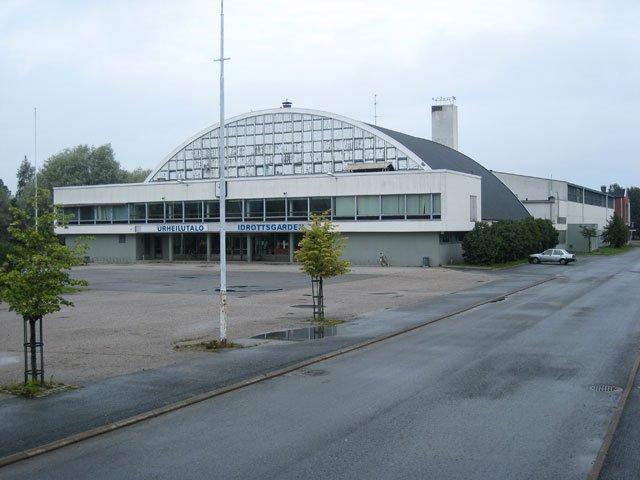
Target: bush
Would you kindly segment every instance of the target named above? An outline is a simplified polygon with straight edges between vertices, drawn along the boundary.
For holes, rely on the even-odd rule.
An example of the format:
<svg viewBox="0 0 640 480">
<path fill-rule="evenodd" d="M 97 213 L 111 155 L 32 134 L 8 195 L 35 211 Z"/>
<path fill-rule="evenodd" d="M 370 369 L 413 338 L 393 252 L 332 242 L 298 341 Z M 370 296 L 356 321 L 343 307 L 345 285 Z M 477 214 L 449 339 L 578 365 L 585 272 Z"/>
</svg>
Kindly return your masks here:
<svg viewBox="0 0 640 480">
<path fill-rule="evenodd" d="M 629 241 L 630 235 L 630 230 L 621 217 L 616 212 L 604 229 L 602 236 L 603 241 L 610 244 L 613 248 L 619 248 L 625 245 Z"/>
<path fill-rule="evenodd" d="M 549 220 L 529 218 L 516 221 L 509 220 L 501 221 L 490 224 L 477 222 L 474 229 L 466 235 L 463 244 L 463 257 L 467 263 L 482 265 L 492 265 L 496 263 L 504 263 L 525 258 L 530 254 L 554 247 L 558 241 L 558 233 Z"/>
</svg>

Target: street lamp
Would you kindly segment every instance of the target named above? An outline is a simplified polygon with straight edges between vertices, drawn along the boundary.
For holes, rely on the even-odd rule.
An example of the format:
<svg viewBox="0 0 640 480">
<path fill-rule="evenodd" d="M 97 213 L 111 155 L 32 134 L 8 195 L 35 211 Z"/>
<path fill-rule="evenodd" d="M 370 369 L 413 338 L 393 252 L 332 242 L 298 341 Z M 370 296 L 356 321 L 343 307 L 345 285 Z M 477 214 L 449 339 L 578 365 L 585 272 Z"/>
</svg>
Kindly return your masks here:
<svg viewBox="0 0 640 480">
<path fill-rule="evenodd" d="M 225 154 L 225 135 L 224 112 L 224 62 L 230 58 L 224 58 L 224 0 L 221 0 L 220 27 L 220 58 L 215 60 L 220 62 L 220 107 L 219 138 L 219 164 L 220 216 L 219 224 L 220 224 L 219 234 L 220 242 L 220 344 L 227 344 L 227 298 L 226 275 L 226 205 Z"/>
</svg>

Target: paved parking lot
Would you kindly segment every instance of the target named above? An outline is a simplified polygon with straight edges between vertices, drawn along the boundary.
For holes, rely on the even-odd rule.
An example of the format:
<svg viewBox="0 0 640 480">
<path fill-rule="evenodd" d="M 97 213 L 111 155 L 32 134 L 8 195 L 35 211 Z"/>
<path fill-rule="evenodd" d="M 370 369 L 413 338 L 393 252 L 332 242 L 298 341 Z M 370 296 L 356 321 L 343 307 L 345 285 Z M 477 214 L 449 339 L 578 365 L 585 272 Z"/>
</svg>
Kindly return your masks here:
<svg viewBox="0 0 640 480">
<path fill-rule="evenodd" d="M 88 290 L 68 295 L 75 305 L 44 318 L 45 361 L 46 377 L 69 384 L 80 384 L 109 377 L 162 366 L 213 353 L 173 349 L 176 344 L 218 338 L 219 312 L 219 270 L 217 264 L 193 263 L 152 263 L 128 265 L 92 265 L 75 268 L 74 275 L 89 280 Z M 474 287 L 500 277 L 491 273 L 458 271 L 440 268 L 354 267 L 350 274 L 325 281 L 325 313 L 327 317 L 348 320 L 366 313 L 415 304 L 428 298 Z M 310 279 L 295 265 L 229 264 L 227 280 L 229 295 L 228 337 L 232 340 L 246 339 L 256 334 L 308 325 L 312 316 Z M 2 325 L 0 337 L 0 384 L 22 381 L 22 320 L 1 304 Z"/>
</svg>

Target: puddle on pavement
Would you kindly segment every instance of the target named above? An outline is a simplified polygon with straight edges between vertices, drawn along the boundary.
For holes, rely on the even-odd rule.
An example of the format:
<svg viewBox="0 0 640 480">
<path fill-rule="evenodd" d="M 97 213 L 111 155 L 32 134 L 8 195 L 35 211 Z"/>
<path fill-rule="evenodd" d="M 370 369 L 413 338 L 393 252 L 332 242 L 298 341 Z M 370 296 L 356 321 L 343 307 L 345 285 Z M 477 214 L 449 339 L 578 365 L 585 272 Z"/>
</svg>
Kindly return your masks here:
<svg viewBox="0 0 640 480">
<path fill-rule="evenodd" d="M 342 326 L 325 327 L 323 326 L 318 326 L 314 327 L 309 327 L 270 332 L 254 336 L 250 338 L 257 339 L 282 340 L 285 341 L 304 341 L 318 339 L 340 335 L 346 333 L 346 327 Z"/>
<path fill-rule="evenodd" d="M 230 293 L 245 292 L 243 293 L 258 292 L 256 293 L 265 292 L 271 292 L 282 291 L 282 288 L 273 288 L 257 286 L 237 285 L 231 285 L 227 287 L 227 292 Z M 215 291 L 218 292 L 220 291 L 220 288 L 216 288 Z"/>
</svg>

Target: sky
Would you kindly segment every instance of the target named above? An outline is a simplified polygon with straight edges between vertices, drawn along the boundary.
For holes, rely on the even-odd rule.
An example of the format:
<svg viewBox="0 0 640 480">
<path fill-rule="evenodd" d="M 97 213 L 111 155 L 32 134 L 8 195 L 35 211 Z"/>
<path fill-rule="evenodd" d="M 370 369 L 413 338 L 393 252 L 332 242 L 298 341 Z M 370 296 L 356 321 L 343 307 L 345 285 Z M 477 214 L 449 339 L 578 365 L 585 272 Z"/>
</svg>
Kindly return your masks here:
<svg viewBox="0 0 640 480">
<path fill-rule="evenodd" d="M 287 98 L 297 107 L 322 110 L 369 123 L 374 123 L 374 99 L 377 95 L 377 124 L 384 127 L 431 140 L 430 108 L 434 97 L 457 97 L 459 150 L 491 170 L 563 180 L 596 190 L 602 185 L 640 186 L 640 1 L 636 0 L 321 0 L 226 0 L 225 5 L 225 80 L 225 117 L 278 106 Z M 50 156 L 73 146 L 111 144 L 123 169 L 155 168 L 173 148 L 219 120 L 219 64 L 213 61 L 220 53 L 220 0 L 0 0 L 0 178 L 14 193 L 16 171 L 25 156 L 40 168 Z"/>
</svg>

